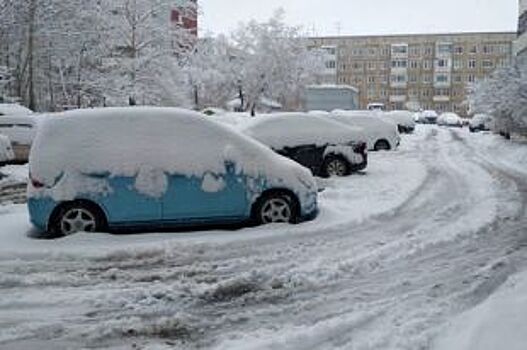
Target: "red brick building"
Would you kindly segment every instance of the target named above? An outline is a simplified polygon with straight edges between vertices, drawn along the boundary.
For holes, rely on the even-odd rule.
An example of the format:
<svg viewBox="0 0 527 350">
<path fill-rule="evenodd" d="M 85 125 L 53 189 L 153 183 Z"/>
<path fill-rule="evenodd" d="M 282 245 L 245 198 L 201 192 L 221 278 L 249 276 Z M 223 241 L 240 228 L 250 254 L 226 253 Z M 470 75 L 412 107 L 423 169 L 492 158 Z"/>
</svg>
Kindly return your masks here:
<svg viewBox="0 0 527 350">
<path fill-rule="evenodd" d="M 197 0 L 187 0 L 183 2 L 183 4 L 178 6 L 172 10 L 171 15 L 171 22 L 175 25 L 187 30 L 192 35 L 197 37 L 198 33 L 198 19 Z"/>
</svg>

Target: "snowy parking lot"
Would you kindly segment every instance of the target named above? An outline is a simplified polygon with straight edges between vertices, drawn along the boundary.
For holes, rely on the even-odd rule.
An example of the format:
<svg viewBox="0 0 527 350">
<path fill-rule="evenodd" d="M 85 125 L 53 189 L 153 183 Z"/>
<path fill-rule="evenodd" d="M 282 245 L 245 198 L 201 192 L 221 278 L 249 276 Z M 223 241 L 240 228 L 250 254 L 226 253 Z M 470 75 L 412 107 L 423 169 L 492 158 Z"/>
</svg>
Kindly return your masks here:
<svg viewBox="0 0 527 350">
<path fill-rule="evenodd" d="M 320 215 L 314 221 L 298 225 L 274 225 L 236 230 L 135 234 L 79 234 L 60 239 L 46 240 L 30 226 L 21 190 L 27 167 L 0 168 L 7 176 L 0 179 L 0 307 L 0 349 L 80 349 L 84 348 L 145 349 L 434 349 L 438 340 L 448 336 L 449 324 L 464 312 L 485 301 L 512 275 L 527 268 L 527 146 L 507 142 L 492 134 L 470 134 L 468 130 L 419 125 L 414 134 L 403 136 L 401 145 L 396 152 L 370 153 L 367 171 L 347 178 L 320 180 Z"/>
</svg>

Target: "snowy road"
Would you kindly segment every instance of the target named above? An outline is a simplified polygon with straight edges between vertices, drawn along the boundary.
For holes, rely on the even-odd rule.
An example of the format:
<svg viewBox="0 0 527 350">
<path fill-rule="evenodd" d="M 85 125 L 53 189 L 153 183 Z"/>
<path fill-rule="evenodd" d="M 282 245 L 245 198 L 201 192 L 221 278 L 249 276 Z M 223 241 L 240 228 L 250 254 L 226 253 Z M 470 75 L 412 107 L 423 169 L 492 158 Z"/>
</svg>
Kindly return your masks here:
<svg viewBox="0 0 527 350">
<path fill-rule="evenodd" d="M 54 241 L 37 239 L 28 222 L 24 206 L 5 205 L 0 210 L 0 349 L 74 349 L 85 348 L 196 349 L 429 349 L 437 335 L 448 320 L 483 301 L 513 273 L 527 267 L 527 169 L 501 153 L 508 149 L 493 147 L 503 141 L 481 142 L 492 135 L 472 135 L 465 131 L 421 126 L 416 134 L 406 137 L 399 151 L 371 155 L 371 163 L 366 174 L 325 182 L 326 190 L 321 196 L 321 215 L 315 221 L 297 226 L 281 225 L 223 232 L 219 231 L 133 235 L 79 235 Z"/>
</svg>

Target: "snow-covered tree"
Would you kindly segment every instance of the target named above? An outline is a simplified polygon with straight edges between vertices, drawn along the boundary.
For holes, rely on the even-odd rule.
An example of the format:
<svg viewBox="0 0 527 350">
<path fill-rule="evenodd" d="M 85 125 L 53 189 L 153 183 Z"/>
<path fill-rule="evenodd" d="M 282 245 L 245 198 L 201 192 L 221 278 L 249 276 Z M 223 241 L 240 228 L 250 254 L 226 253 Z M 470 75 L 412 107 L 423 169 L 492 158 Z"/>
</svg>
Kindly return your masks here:
<svg viewBox="0 0 527 350">
<path fill-rule="evenodd" d="M 309 51 L 298 27 L 287 26 L 284 22 L 284 10 L 278 10 L 269 21 L 261 23 L 254 21 L 239 26 L 232 36 L 234 46 L 238 53 L 236 60 L 238 64 L 238 78 L 242 86 L 246 102 L 246 109 L 253 112 L 258 102 L 264 96 L 278 101 L 287 108 L 299 108 L 301 92 L 307 84 L 315 81 L 316 73 L 322 70 L 322 60 L 314 59 L 314 51 Z"/>
<path fill-rule="evenodd" d="M 506 133 L 527 133 L 527 62 L 524 60 L 514 59 L 511 65 L 498 69 L 488 78 L 475 84 L 472 88 L 470 100 L 475 113 L 489 113 L 494 116 L 497 130 Z"/>
<path fill-rule="evenodd" d="M 174 0 L 102 0 L 99 7 L 100 11 L 100 19 L 97 30 L 105 35 L 104 42 L 106 55 L 102 58 L 101 73 L 100 78 L 104 83 L 109 104 L 121 104 L 125 103 L 134 104 L 180 104 L 185 102 L 180 86 L 184 78 L 181 71 L 180 59 L 191 51 L 195 38 L 184 29 L 170 22 L 170 14 L 174 4 Z"/>
</svg>

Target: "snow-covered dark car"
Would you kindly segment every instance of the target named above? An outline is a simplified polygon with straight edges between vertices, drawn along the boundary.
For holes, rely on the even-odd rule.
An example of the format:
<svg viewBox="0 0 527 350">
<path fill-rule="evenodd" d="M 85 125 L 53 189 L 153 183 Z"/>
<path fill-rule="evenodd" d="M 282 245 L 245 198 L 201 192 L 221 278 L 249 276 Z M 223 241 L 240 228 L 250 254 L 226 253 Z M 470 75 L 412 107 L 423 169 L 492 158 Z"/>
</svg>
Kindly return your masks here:
<svg viewBox="0 0 527 350">
<path fill-rule="evenodd" d="M 409 111 L 400 110 L 397 110 L 384 113 L 383 117 L 397 124 L 399 133 L 409 134 L 414 132 L 415 128 L 415 122 L 413 113 Z"/>
<path fill-rule="evenodd" d="M 311 170 L 314 175 L 322 177 L 341 176 L 347 176 L 354 172 L 365 169 L 367 165 L 367 139 L 362 129 L 350 127 L 313 113 L 282 113 L 270 115 L 263 115 L 258 117 L 241 131 L 272 148 L 276 152 L 295 161 Z"/>
<path fill-rule="evenodd" d="M 477 114 L 470 120 L 469 124 L 469 128 L 470 132 L 486 131 L 490 131 L 492 128 L 493 123 L 493 119 L 492 116 L 484 114 Z"/>
</svg>

